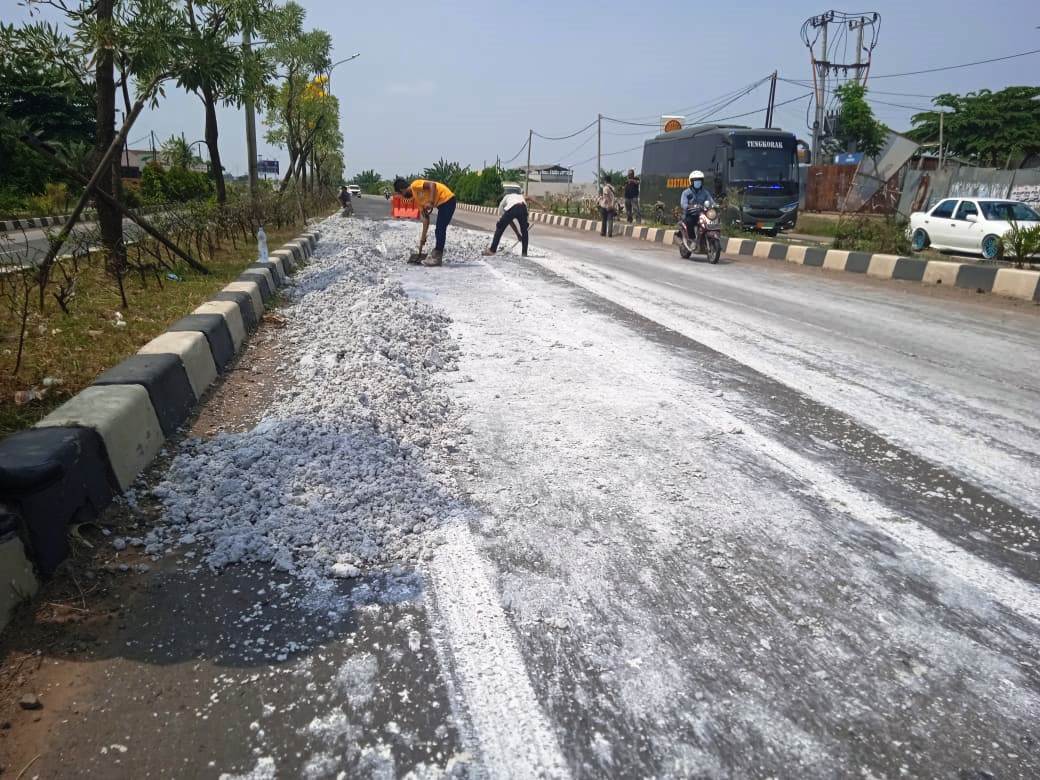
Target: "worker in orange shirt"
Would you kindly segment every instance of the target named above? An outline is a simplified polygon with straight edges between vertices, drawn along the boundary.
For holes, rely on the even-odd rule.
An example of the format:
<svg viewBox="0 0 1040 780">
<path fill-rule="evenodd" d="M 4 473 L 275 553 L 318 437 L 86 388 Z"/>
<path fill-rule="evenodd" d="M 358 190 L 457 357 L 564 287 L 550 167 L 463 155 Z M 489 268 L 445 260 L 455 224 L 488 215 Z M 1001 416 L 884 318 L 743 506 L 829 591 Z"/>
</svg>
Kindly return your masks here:
<svg viewBox="0 0 1040 780">
<path fill-rule="evenodd" d="M 408 203 L 417 205 L 421 211 L 424 223 L 428 226 L 432 209 L 437 208 L 437 216 L 435 228 L 435 248 L 426 259 L 411 261 L 421 263 L 426 266 L 441 266 L 443 259 L 447 229 L 454 215 L 457 201 L 451 189 L 442 183 L 430 180 L 418 179 L 410 183 L 398 176 L 394 181 L 394 190 Z"/>
</svg>

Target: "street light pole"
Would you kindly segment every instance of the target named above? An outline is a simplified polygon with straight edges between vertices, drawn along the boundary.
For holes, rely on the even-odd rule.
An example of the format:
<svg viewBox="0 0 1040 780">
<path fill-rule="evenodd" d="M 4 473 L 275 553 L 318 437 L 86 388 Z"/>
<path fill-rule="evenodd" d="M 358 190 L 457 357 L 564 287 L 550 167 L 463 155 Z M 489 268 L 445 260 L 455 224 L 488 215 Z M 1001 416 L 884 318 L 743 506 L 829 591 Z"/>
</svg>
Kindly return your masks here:
<svg viewBox="0 0 1040 780">
<path fill-rule="evenodd" d="M 331 75 L 333 70 L 340 65 L 351 61 L 361 56 L 361 52 L 358 52 L 349 57 L 332 64 L 327 71 L 328 80 L 327 89 L 330 94 L 331 92 Z"/>
</svg>

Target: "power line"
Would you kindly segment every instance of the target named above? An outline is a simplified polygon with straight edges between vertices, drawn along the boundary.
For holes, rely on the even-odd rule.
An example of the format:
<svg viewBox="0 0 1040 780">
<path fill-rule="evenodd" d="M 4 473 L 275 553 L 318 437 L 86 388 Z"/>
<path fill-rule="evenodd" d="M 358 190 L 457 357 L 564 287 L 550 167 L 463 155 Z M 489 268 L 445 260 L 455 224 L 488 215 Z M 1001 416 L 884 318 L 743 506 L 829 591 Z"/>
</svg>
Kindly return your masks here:
<svg viewBox="0 0 1040 780">
<path fill-rule="evenodd" d="M 935 95 L 916 93 L 909 93 L 885 91 L 868 88 L 868 93 L 872 95 L 884 95 L 902 97 L 914 97 L 928 99 L 935 99 Z M 808 80 L 798 79 L 789 79 L 780 77 L 779 80 L 790 84 L 807 88 L 812 87 L 812 82 Z"/>
<path fill-rule="evenodd" d="M 514 156 L 507 160 L 501 163 L 501 165 L 507 165 L 515 161 L 526 149 L 528 145 L 530 139 L 527 139 L 522 146 L 518 152 Z"/>
<path fill-rule="evenodd" d="M 642 145 L 631 147 L 631 148 L 602 154 L 598 157 L 610 157 L 642 149 Z M 572 164 L 567 164 L 566 167 L 570 168 L 574 168 L 592 161 L 596 160 L 598 156 L 594 156 Z"/>
<path fill-rule="evenodd" d="M 764 79 L 738 88 L 715 97 L 711 98 L 670 111 L 666 115 L 680 115 L 686 118 L 692 110 L 720 102 L 746 90 L 754 84 L 760 83 L 769 78 Z M 628 117 L 625 121 L 636 122 L 646 119 L 655 119 L 659 117 L 659 114 L 653 114 L 634 117 Z"/>
<path fill-rule="evenodd" d="M 744 117 L 763 112 L 762 107 L 742 114 L 733 115 L 726 117 L 716 118 L 711 121 L 715 122 L 721 122 Z M 814 93 L 810 92 L 794 98 L 774 104 L 774 109 L 797 102 L 811 96 Z"/>
<path fill-rule="evenodd" d="M 885 79 L 925 74 L 964 68 L 996 62 L 1004 61 L 1036 54 L 1040 54 L 1040 49 L 1028 51 L 1014 54 L 955 65 L 933 68 L 910 72 L 892 74 L 876 75 L 870 77 L 873 79 Z"/>
<path fill-rule="evenodd" d="M 535 132 L 532 134 L 543 140 L 554 141 L 566 140 L 576 136 L 596 125 L 598 120 L 594 120 L 587 125 L 579 130 L 567 135 L 556 137 L 545 136 Z"/>
<path fill-rule="evenodd" d="M 625 125 L 636 126 L 657 127 L 659 123 L 655 122 L 649 123 L 635 122 L 618 119 L 603 115 L 601 119 Z"/>
</svg>

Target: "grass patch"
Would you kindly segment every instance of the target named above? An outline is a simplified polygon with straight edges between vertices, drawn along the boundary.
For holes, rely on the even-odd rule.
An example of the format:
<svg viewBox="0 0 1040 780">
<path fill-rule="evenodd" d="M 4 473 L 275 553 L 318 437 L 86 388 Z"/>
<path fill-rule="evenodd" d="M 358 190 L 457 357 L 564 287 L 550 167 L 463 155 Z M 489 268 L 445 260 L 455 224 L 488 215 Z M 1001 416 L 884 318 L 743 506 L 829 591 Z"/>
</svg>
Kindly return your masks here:
<svg viewBox="0 0 1040 780">
<path fill-rule="evenodd" d="M 129 275 L 125 281 L 130 308 L 121 312 L 127 325 L 115 325 L 121 299 L 113 279 L 105 275 L 98 260 L 80 272 L 70 314 L 64 314 L 51 298 L 43 315 L 35 308 L 30 317 L 22 366 L 17 375 L 12 374 L 17 350 L 18 322 L 6 307 L 0 313 L 0 437 L 32 425 L 77 392 L 91 383 L 99 374 L 123 360 L 166 329 L 169 324 L 192 311 L 242 272 L 256 258 L 255 245 L 241 246 L 236 250 L 228 244 L 207 262 L 211 274 L 203 275 L 183 266 L 176 271 L 181 281 Z M 45 377 L 60 379 L 60 385 L 47 388 L 45 397 L 20 406 L 14 402 L 15 392 L 43 387 Z M 268 233 L 269 247 L 276 248 L 299 233 L 299 226 Z"/>
<path fill-rule="evenodd" d="M 815 217 L 810 215 L 800 214 L 798 217 L 796 226 L 792 232 L 814 236 L 829 237 L 833 238 L 837 235 L 839 223 L 838 220 Z"/>
</svg>

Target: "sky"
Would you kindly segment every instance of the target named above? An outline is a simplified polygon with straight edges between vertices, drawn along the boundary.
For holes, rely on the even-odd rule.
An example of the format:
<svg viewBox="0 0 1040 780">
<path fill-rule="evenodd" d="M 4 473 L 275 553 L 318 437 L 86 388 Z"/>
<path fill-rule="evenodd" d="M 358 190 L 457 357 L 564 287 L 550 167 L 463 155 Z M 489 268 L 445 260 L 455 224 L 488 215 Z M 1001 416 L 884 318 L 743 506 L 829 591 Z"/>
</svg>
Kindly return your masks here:
<svg viewBox="0 0 1040 780">
<path fill-rule="evenodd" d="M 331 90 L 340 100 L 348 177 L 371 167 L 385 176 L 414 173 L 442 157 L 474 167 L 512 159 L 524 145 L 529 129 L 546 136 L 568 136 L 596 119 L 597 114 L 654 124 L 661 114 L 696 112 L 714 107 L 709 100 L 737 91 L 777 71 L 782 79 L 811 80 L 808 51 L 800 38 L 802 22 L 833 7 L 825 2 L 737 0 L 722 4 L 619 0 L 528 0 L 522 3 L 455 0 L 451 2 L 298 0 L 307 10 L 306 26 L 325 29 L 333 36 L 335 61 L 360 51 L 361 57 L 334 70 Z M 957 70 L 888 79 L 874 77 L 983 60 L 1040 48 L 1040 4 L 1034 0 L 1000 0 L 989 7 L 974 0 L 881 1 L 848 10 L 878 11 L 882 19 L 869 82 L 876 117 L 896 130 L 909 128 L 909 117 L 935 94 L 1040 84 L 1040 54 Z M 198 98 L 171 89 L 160 109 L 143 113 L 129 138 L 146 149 L 151 131 L 160 139 L 183 132 L 190 141 L 203 138 L 204 115 Z M 533 140 L 532 162 L 574 165 L 578 182 L 593 179 L 597 141 L 594 127 L 565 141 Z M 603 122 L 604 168 L 640 168 L 641 143 L 657 128 Z M 245 171 L 244 117 L 239 109 L 224 108 L 220 111 L 221 153 L 225 166 L 236 175 Z M 761 111 L 731 121 L 761 127 L 768 95 L 767 83 L 707 118 Z M 775 125 L 807 139 L 807 98 L 776 108 Z M 0 0 L 0 20 L 21 21 L 28 15 L 15 0 Z M 797 99 L 811 90 L 780 81 L 776 102 Z M 262 157 L 287 162 L 287 153 L 260 140 Z M 854 58 L 852 41 L 839 53 Z M 526 163 L 526 149 L 512 163 Z"/>
</svg>

